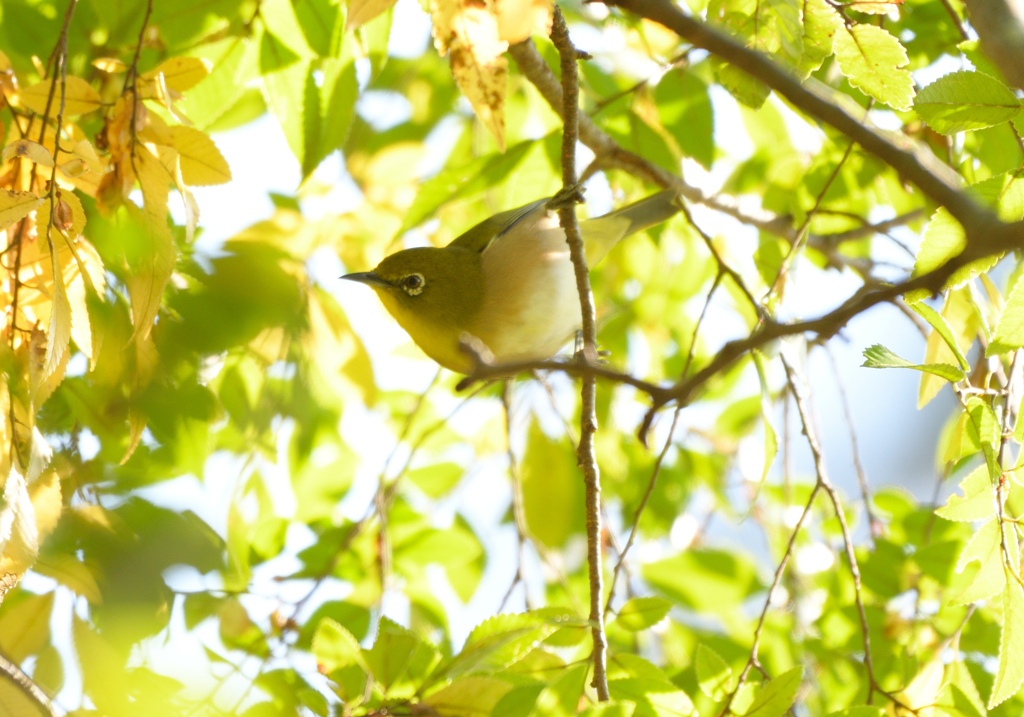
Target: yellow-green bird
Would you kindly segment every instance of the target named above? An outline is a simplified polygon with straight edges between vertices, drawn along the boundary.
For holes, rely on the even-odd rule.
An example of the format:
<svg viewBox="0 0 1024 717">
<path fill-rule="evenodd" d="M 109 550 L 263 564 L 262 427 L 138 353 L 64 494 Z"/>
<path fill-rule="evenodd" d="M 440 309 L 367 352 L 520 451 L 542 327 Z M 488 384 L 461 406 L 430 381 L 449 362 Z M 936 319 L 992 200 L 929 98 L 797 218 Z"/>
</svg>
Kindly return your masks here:
<svg viewBox="0 0 1024 717">
<path fill-rule="evenodd" d="M 385 307 L 423 351 L 442 366 L 464 374 L 472 371 L 472 361 L 458 346 L 463 333 L 475 336 L 489 348 L 498 363 L 547 359 L 563 347 L 581 326 L 581 311 L 569 249 L 555 213 L 547 208 L 547 198 L 487 218 L 442 248 L 428 247 L 402 250 L 385 258 L 373 271 L 347 274 L 342 278 L 367 284 L 375 290 Z M 664 191 L 610 213 L 580 222 L 588 267 L 594 267 L 623 237 L 667 220 L 679 210 L 677 193 Z"/>
</svg>

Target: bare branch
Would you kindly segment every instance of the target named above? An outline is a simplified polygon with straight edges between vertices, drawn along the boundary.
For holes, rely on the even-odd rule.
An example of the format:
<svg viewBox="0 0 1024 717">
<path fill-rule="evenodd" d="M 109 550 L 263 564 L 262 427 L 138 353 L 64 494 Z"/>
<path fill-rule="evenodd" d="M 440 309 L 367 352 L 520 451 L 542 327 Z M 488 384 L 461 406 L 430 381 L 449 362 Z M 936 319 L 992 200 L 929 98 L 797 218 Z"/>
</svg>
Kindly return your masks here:
<svg viewBox="0 0 1024 717">
<path fill-rule="evenodd" d="M 560 55 L 563 102 L 563 134 L 561 156 L 564 189 L 551 202 L 557 205 L 560 224 L 565 233 L 574 268 L 582 315 L 583 351 L 577 357 L 592 363 L 597 361 L 596 336 L 596 314 L 582 239 L 574 206 L 581 200 L 575 164 L 576 147 L 579 129 L 579 93 L 577 60 L 582 56 L 571 42 L 563 16 L 556 5 L 554 9 L 551 38 Z M 586 521 L 590 583 L 590 619 L 592 633 L 594 674 L 592 683 L 600 702 L 608 701 L 610 696 L 606 672 L 607 648 L 602 609 L 603 579 L 601 542 L 600 482 L 594 440 L 597 428 L 596 407 L 596 376 L 585 376 L 582 381 L 581 434 L 576 458 L 583 472 L 586 489 Z"/>
</svg>

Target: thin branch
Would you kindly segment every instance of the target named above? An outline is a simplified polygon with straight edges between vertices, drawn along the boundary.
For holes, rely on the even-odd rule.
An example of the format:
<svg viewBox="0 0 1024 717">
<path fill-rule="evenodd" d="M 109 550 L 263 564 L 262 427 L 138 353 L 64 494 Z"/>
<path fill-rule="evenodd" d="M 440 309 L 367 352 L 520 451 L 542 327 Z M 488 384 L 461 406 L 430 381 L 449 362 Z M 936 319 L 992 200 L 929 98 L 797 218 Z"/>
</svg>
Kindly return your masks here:
<svg viewBox="0 0 1024 717">
<path fill-rule="evenodd" d="M 825 351 L 830 361 L 834 377 L 835 377 L 846 422 L 849 429 L 852 456 L 866 514 L 868 519 L 869 533 L 872 542 L 876 536 L 881 535 L 885 525 L 872 512 L 870 491 L 864 469 L 861 460 L 857 435 L 848 398 L 843 380 L 834 354 L 826 344 Z"/>
<path fill-rule="evenodd" d="M 565 232 L 574 268 L 582 315 L 583 348 L 582 357 L 590 363 L 596 362 L 596 315 L 582 239 L 574 206 L 582 199 L 578 188 L 575 158 L 579 127 L 579 93 L 577 60 L 582 56 L 572 44 L 563 16 L 556 4 L 554 8 L 551 38 L 560 55 L 563 98 L 563 132 L 561 158 L 563 178 L 563 190 L 553 203 L 557 202 L 560 225 Z M 610 700 L 606 671 L 607 642 L 604 630 L 602 605 L 603 577 L 601 546 L 600 482 L 593 437 L 597 429 L 596 406 L 596 377 L 590 376 L 582 379 L 581 431 L 577 459 L 583 471 L 586 489 L 586 518 L 590 583 L 590 619 L 592 635 L 594 675 L 592 683 L 600 702 Z"/>
<path fill-rule="evenodd" d="M 14 663 L 7 659 L 4 655 L 0 653 L 0 672 L 7 676 L 19 691 L 38 708 L 40 713 L 57 717 L 57 713 L 47 695 Z"/>
<path fill-rule="evenodd" d="M 854 595 L 861 628 L 864 651 L 864 663 L 868 679 L 868 694 L 867 701 L 870 705 L 874 693 L 878 692 L 902 707 L 906 707 L 895 697 L 880 687 L 875 676 L 871 652 L 869 628 L 861 590 L 861 578 L 858 564 L 854 551 L 853 541 L 838 494 L 830 480 L 825 466 L 823 453 L 814 426 L 805 392 L 806 382 L 793 364 L 787 357 L 785 351 L 781 351 L 780 355 L 786 374 L 788 384 L 801 420 L 802 428 L 813 457 L 817 479 L 815 490 L 820 488 L 827 494 L 832 504 L 841 528 L 844 546 L 854 584 Z"/>
</svg>

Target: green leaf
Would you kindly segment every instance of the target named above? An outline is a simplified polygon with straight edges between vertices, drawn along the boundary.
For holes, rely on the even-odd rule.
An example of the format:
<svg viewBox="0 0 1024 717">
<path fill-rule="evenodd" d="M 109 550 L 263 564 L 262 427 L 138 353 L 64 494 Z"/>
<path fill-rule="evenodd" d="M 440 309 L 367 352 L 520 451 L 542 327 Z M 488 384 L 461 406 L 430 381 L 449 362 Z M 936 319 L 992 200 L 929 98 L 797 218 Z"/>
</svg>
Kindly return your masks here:
<svg viewBox="0 0 1024 717">
<path fill-rule="evenodd" d="M 849 707 L 843 710 L 831 713 L 826 717 L 885 717 L 885 712 L 880 708 L 872 706 L 861 705 Z"/>
<path fill-rule="evenodd" d="M 580 713 L 580 717 L 632 717 L 636 708 L 636 704 L 631 702 L 608 701 L 596 704 L 589 707 Z"/>
<path fill-rule="evenodd" d="M 330 618 L 324 618 L 320 622 L 313 637 L 311 645 L 311 651 L 322 671 L 326 674 L 340 668 L 356 665 L 366 672 L 368 668 L 358 641 L 346 628 Z"/>
<path fill-rule="evenodd" d="M 666 617 L 672 606 L 671 602 L 662 598 L 654 597 L 639 597 L 628 600 L 618 612 L 615 623 L 629 632 L 638 632 L 653 626 L 660 622 Z"/>
<path fill-rule="evenodd" d="M 54 591 L 39 595 L 28 593 L 26 598 L 12 605 L 6 609 L 0 618 L 0 651 L 16 663 L 20 663 L 30 655 L 38 653 L 50 641 L 50 621 L 55 595 Z"/>
<path fill-rule="evenodd" d="M 939 376 L 951 382 L 956 382 L 964 379 L 966 375 L 964 371 L 957 367 L 949 364 L 914 364 L 896 355 L 884 346 L 877 344 L 864 350 L 865 363 L 861 366 L 872 368 L 907 368 L 922 371 Z"/>
<path fill-rule="evenodd" d="M 551 439 L 543 431 L 535 418 L 530 425 L 525 449 L 520 466 L 523 507 L 527 525 L 532 535 L 550 549 L 562 546 L 571 535 L 582 533 L 584 528 L 584 488 L 579 476 L 572 447 L 563 439 Z"/>
<path fill-rule="evenodd" d="M 757 694 L 749 709 L 744 713 L 744 717 L 780 717 L 788 711 L 795 701 L 797 691 L 802 680 L 803 668 L 798 666 L 788 670 L 766 684 Z"/>
<path fill-rule="evenodd" d="M 408 471 L 405 478 L 413 483 L 429 497 L 435 499 L 444 495 L 457 485 L 465 473 L 465 469 L 456 463 L 444 462 Z"/>
<path fill-rule="evenodd" d="M 694 707 L 688 695 L 665 676 L 663 672 L 653 664 L 638 656 L 630 654 L 620 654 L 615 656 L 609 665 L 609 690 L 613 699 L 634 702 L 637 706 L 635 715 L 651 717 L 691 717 L 694 712 Z"/>
<path fill-rule="evenodd" d="M 409 630 L 386 618 L 381 618 L 377 638 L 371 650 L 364 652 L 367 670 L 386 694 L 397 699 L 409 697 L 419 689 L 426 677 L 440 660 L 440 653 L 431 645 L 425 642 Z"/>
<path fill-rule="evenodd" d="M 899 40 L 883 29 L 874 25 L 859 24 L 852 27 L 845 27 L 836 33 L 834 40 L 835 57 L 843 74 L 848 78 L 851 84 L 877 100 L 899 110 L 910 110 L 914 94 L 913 77 L 905 67 L 908 63 L 907 53 Z"/>
<path fill-rule="evenodd" d="M 576 714 L 580 699 L 583 694 L 586 678 L 589 671 L 589 665 L 584 663 L 572 666 L 562 671 L 561 675 L 541 692 L 529 717 L 570 717 Z"/>
<path fill-rule="evenodd" d="M 986 351 L 986 356 L 990 357 L 1009 352 L 1024 347 L 1024 274 L 1022 274 L 1008 296 L 990 343 Z"/>
<path fill-rule="evenodd" d="M 697 649 L 695 669 L 699 686 L 704 693 L 713 700 L 720 701 L 728 694 L 732 680 L 732 671 L 726 662 L 712 649 L 701 643 Z"/>
<path fill-rule="evenodd" d="M 836 10 L 824 0 L 803 0 L 803 43 L 804 51 L 798 65 L 798 73 L 802 79 L 806 79 L 810 74 L 821 66 L 824 60 L 833 54 L 835 34 L 843 22 Z"/>
<path fill-rule="evenodd" d="M 951 605 L 963 605 L 990 598 L 1003 590 L 1007 582 L 1007 577 L 1004 571 L 1002 559 L 1000 521 L 991 519 L 981 527 L 970 540 L 961 554 L 956 567 L 958 573 L 962 572 L 970 562 L 979 561 L 980 568 L 969 586 L 958 596 L 949 601 Z M 1007 529 L 1005 535 L 1011 564 L 1018 565 L 1018 544 L 1015 530 Z"/>
<path fill-rule="evenodd" d="M 1015 695 L 1024 681 L 1024 594 L 1019 583 L 1012 579 L 1007 581 L 1002 600 L 1003 622 L 1000 641 L 999 660 L 994 687 L 987 706 L 991 709 Z M 1013 565 L 1018 565 L 1015 558 Z"/>
<path fill-rule="evenodd" d="M 714 159 L 714 112 L 706 83 L 693 72 L 682 69 L 671 70 L 659 81 L 654 93 L 654 99 L 664 126 L 676 140 L 683 153 L 709 170 Z"/>
<path fill-rule="evenodd" d="M 439 717 L 477 717 L 491 713 L 495 706 L 513 687 L 512 683 L 490 676 L 470 676 L 453 682 L 424 699 L 423 703 L 431 708 Z"/>
<path fill-rule="evenodd" d="M 980 72 L 958 71 L 944 76 L 922 89 L 914 99 L 914 109 L 926 124 L 939 133 L 948 135 L 963 131 L 980 129 L 1005 122 L 1020 114 L 1022 106 L 1015 94 L 1000 81 Z"/>
<path fill-rule="evenodd" d="M 971 472 L 959 485 L 963 493 L 962 497 L 954 494 L 950 496 L 945 506 L 939 508 L 935 511 L 937 515 L 951 521 L 964 521 L 968 522 L 985 520 L 995 515 L 996 509 L 994 488 L 986 465 L 981 465 Z"/>
<path fill-rule="evenodd" d="M 748 559 L 740 553 L 708 549 L 690 549 L 676 556 L 644 565 L 641 569 L 641 574 L 650 585 L 681 605 L 699 611 L 706 611 L 721 615 L 733 615 L 736 608 L 763 586 L 757 578 L 757 571 Z"/>
<path fill-rule="evenodd" d="M 954 355 L 963 371 L 969 371 L 971 366 L 955 338 L 952 330 L 945 318 L 925 303 L 919 302 L 911 305 L 912 309 L 928 322 L 945 342 Z"/>
<path fill-rule="evenodd" d="M 966 246 L 966 235 L 962 227 L 944 207 L 940 207 L 932 216 L 926 229 L 918 252 L 912 276 L 916 277 L 932 271 L 963 251 Z M 1020 221 L 1024 216 L 1024 178 L 1020 177 L 1022 169 L 1011 173 L 1004 173 L 972 185 L 968 189 L 980 203 L 993 208 L 1000 219 L 1006 222 Z M 962 267 L 952 274 L 946 283 L 945 288 L 957 287 L 995 264 L 999 257 L 995 256 L 980 259 Z M 930 294 L 925 289 L 906 294 L 905 298 L 908 303 L 915 303 Z"/>
</svg>

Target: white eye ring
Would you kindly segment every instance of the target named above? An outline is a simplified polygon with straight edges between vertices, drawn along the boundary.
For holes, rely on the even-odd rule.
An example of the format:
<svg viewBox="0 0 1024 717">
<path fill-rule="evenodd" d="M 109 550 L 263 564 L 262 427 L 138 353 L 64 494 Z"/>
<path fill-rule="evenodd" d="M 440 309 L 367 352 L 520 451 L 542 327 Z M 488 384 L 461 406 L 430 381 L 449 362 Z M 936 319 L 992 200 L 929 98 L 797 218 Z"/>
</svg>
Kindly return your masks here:
<svg viewBox="0 0 1024 717">
<path fill-rule="evenodd" d="M 411 296 L 416 296 L 423 292 L 425 285 L 425 280 L 421 273 L 414 273 L 405 277 L 401 280 L 400 284 L 404 291 Z"/>
</svg>

